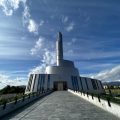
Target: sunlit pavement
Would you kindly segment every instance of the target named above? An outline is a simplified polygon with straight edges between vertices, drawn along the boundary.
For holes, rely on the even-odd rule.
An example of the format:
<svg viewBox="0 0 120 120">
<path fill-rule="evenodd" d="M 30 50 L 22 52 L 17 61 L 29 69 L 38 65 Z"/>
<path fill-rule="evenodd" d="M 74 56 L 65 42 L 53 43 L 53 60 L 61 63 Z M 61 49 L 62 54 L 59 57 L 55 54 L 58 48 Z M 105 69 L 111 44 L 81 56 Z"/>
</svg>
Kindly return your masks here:
<svg viewBox="0 0 120 120">
<path fill-rule="evenodd" d="M 82 99 L 66 91 L 59 91 L 53 93 L 29 106 L 26 106 L 20 110 L 18 110 L 11 114 L 6 116 L 6 117 L 2 119 L 7 120 L 44 120 L 119 120 L 118 118 L 107 112 Z"/>
</svg>

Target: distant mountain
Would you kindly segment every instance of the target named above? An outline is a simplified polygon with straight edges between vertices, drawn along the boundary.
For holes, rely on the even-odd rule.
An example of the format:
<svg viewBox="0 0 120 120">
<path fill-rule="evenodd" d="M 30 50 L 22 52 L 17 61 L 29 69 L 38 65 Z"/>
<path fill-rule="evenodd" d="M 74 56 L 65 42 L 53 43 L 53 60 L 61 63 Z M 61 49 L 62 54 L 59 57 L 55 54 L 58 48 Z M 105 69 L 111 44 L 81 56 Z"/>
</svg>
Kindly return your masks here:
<svg viewBox="0 0 120 120">
<path fill-rule="evenodd" d="M 7 85 L 7 86 L 0 90 L 0 94 L 4 94 L 17 93 L 24 93 L 25 91 L 25 86 L 24 85 L 22 86 L 11 86 Z"/>
<path fill-rule="evenodd" d="M 25 85 L 21 85 L 16 87 L 24 88 L 25 90 L 26 86 Z"/>
<path fill-rule="evenodd" d="M 103 85 L 109 85 L 116 86 L 120 86 L 120 81 L 116 81 L 114 82 L 103 82 Z"/>
</svg>

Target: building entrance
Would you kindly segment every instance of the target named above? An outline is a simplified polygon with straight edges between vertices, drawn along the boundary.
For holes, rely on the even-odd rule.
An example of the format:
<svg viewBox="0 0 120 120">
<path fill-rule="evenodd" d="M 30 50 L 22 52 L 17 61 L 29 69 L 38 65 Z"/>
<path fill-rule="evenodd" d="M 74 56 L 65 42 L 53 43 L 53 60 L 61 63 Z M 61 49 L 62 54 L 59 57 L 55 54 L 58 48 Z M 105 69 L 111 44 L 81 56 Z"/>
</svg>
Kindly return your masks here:
<svg viewBox="0 0 120 120">
<path fill-rule="evenodd" d="M 54 82 L 54 90 L 56 91 L 60 91 L 67 90 L 67 82 L 63 81 L 58 81 Z"/>
</svg>

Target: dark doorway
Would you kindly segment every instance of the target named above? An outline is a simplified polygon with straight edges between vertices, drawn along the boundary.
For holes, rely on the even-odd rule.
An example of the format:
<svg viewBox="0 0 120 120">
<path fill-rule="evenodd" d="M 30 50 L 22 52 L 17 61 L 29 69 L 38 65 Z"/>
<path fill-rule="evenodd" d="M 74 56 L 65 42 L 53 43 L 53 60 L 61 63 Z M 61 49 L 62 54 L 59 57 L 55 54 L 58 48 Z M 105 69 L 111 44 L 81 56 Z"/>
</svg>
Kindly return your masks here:
<svg viewBox="0 0 120 120">
<path fill-rule="evenodd" d="M 56 91 L 60 91 L 67 90 L 67 82 L 63 81 L 58 81 L 54 82 L 54 90 Z"/>
</svg>

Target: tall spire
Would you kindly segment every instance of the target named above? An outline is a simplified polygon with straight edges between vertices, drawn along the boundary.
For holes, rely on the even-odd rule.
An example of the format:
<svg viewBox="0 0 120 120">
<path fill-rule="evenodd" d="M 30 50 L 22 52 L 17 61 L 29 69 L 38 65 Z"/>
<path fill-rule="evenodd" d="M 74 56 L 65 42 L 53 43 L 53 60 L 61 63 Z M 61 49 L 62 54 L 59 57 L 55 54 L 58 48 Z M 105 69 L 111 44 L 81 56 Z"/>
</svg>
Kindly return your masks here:
<svg viewBox="0 0 120 120">
<path fill-rule="evenodd" d="M 56 44 L 57 56 L 57 65 L 59 66 L 60 65 L 60 61 L 64 60 L 63 59 L 63 49 L 62 36 L 61 32 L 58 32 L 58 36 Z"/>
<path fill-rule="evenodd" d="M 62 33 L 60 32 L 58 32 L 58 41 L 62 41 Z"/>
</svg>

